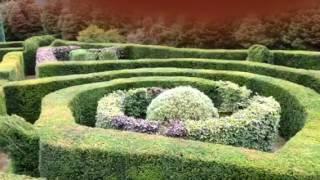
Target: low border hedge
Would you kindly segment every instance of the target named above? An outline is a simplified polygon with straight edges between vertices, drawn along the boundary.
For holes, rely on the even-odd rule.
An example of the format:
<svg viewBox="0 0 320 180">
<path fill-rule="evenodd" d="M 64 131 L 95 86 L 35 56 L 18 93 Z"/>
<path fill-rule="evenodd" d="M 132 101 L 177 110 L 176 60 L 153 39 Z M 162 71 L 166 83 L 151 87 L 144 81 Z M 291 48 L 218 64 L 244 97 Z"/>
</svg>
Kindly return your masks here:
<svg viewBox="0 0 320 180">
<path fill-rule="evenodd" d="M 164 59 L 169 58 L 198 58 L 221 59 L 245 60 L 247 56 L 247 50 L 236 50 L 218 49 L 210 50 L 206 49 L 184 48 L 177 48 L 165 46 L 148 45 L 130 44 L 108 43 L 87 43 L 71 41 L 57 40 L 52 43 L 52 46 L 59 46 L 74 45 L 79 46 L 83 48 L 101 48 L 115 46 L 123 47 L 128 57 L 126 58 L 131 59 L 156 58 Z"/>
<path fill-rule="evenodd" d="M 114 46 L 120 46 L 125 47 L 128 53 L 128 59 L 134 59 L 151 58 L 149 59 L 159 58 L 163 59 L 168 58 L 200 58 L 217 59 L 240 60 L 246 60 L 248 52 L 249 51 L 245 49 L 237 50 L 206 50 L 202 49 L 182 48 L 177 48 L 162 46 L 145 45 L 129 44 L 123 44 L 101 43 L 86 43 L 73 41 L 55 40 L 52 45 L 55 46 L 74 45 L 78 45 L 84 48 L 100 48 Z M 314 51 L 305 51 L 283 50 L 270 50 L 274 54 L 273 61 L 274 65 L 279 65 L 298 68 L 320 70 L 320 52 Z"/>
<path fill-rule="evenodd" d="M 183 68 L 204 69 L 227 70 L 248 72 L 253 73 L 270 76 L 283 79 L 297 83 L 314 89 L 320 92 L 320 72 L 311 70 L 298 69 L 287 67 L 273 65 L 261 63 L 249 62 L 244 62 L 227 60 L 221 61 L 222 60 L 199 59 L 144 59 L 140 60 L 103 61 L 99 62 L 95 61 L 81 62 L 68 62 L 60 63 L 62 62 L 55 63 L 45 64 L 39 67 L 39 77 L 46 77 L 67 75 L 76 74 L 83 74 L 97 72 L 116 70 L 124 69 L 147 68 L 168 67 Z"/>
<path fill-rule="evenodd" d="M 320 70 L 320 52 L 314 51 L 301 51 L 277 50 L 273 50 L 274 58 L 274 64 L 279 65 L 292 67 L 304 69 L 309 69 Z"/>
<path fill-rule="evenodd" d="M 36 57 L 36 53 L 38 48 L 43 46 L 47 46 L 51 44 L 55 39 L 55 37 L 50 35 L 46 35 L 44 36 L 34 36 L 24 41 L 24 45 L 23 43 L 24 49 L 24 56 L 25 68 L 25 72 L 27 75 L 31 75 L 35 74 Z"/>
<path fill-rule="evenodd" d="M 122 89 L 185 83 L 193 84 L 210 83 L 208 80 L 184 77 L 144 77 L 112 80 L 113 81 L 72 87 L 58 91 L 47 96 L 43 100 L 41 116 L 36 125 L 39 129 L 41 137 L 40 152 L 40 172 L 41 176 L 49 178 L 78 179 L 97 178 L 113 178 L 123 179 L 137 177 L 147 177 L 147 179 L 244 179 L 258 179 L 262 177 L 266 179 L 316 179 L 320 177 L 320 161 L 318 147 L 320 132 L 319 116 L 320 96 L 314 91 L 299 85 L 282 80 L 246 73 L 225 72 L 220 74 L 223 80 L 228 80 L 232 77 L 236 81 L 260 92 L 273 95 L 282 103 L 286 102 L 292 111 L 300 107 L 305 111 L 306 116 L 300 117 L 299 121 L 306 122 L 305 127 L 277 153 L 270 154 L 257 151 L 234 147 L 168 138 L 156 136 L 111 130 L 95 129 L 77 125 L 79 118 L 80 109 L 87 111 L 80 113 L 88 116 L 87 112 L 94 111 L 95 100 L 107 93 L 116 89 Z M 297 122 L 288 121 L 292 124 Z"/>
<path fill-rule="evenodd" d="M 10 41 L 8 42 L 0 42 L 0 48 L 12 48 L 19 47 L 23 47 L 23 41 Z"/>
</svg>

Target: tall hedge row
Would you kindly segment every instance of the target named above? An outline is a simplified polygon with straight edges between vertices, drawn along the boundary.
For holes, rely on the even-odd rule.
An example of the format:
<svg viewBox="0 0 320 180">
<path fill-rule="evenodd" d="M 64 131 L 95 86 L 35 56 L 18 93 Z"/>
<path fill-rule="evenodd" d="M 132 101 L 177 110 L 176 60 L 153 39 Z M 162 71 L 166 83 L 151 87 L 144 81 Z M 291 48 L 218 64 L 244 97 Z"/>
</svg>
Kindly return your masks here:
<svg viewBox="0 0 320 180">
<path fill-rule="evenodd" d="M 35 36 L 28 39 L 24 41 L 24 55 L 25 67 L 25 71 L 27 75 L 31 75 L 35 74 L 36 55 L 37 49 L 40 47 L 50 45 L 55 39 L 55 37 L 50 35 L 46 35 L 44 36 Z"/>
<path fill-rule="evenodd" d="M 5 152 L 9 154 L 11 161 L 11 171 L 17 174 L 23 174 L 33 176 L 39 176 L 38 166 L 39 156 L 39 137 L 36 131 L 32 125 L 24 121 L 23 119 L 16 116 L 0 116 L 0 150 Z"/>
<path fill-rule="evenodd" d="M 294 118 L 298 106 L 307 116 L 301 116 L 295 121 L 289 120 L 288 124 L 302 123 L 306 122 L 305 127 L 278 153 L 272 154 L 228 146 L 149 135 L 111 130 L 95 129 L 82 126 L 76 124 L 78 118 L 94 110 L 93 106 L 97 99 L 105 93 L 118 89 L 124 89 L 142 87 L 188 84 L 211 84 L 209 80 L 177 76 L 165 77 L 145 77 L 122 79 L 106 82 L 71 87 L 48 95 L 43 100 L 42 113 L 36 124 L 42 137 L 40 153 L 40 175 L 52 179 L 131 179 L 143 177 L 147 179 L 259 179 L 263 178 L 268 179 L 316 179 L 320 174 L 319 170 L 320 162 L 318 147 L 319 131 L 320 125 L 318 121 L 320 104 L 320 96 L 315 92 L 305 87 L 281 80 L 247 73 L 221 72 L 219 79 L 227 80 L 231 79 L 256 90 L 262 94 L 267 93 L 276 97 L 282 104 L 286 103 L 289 111 Z M 78 107 L 79 103 L 88 105 Z"/>
</svg>

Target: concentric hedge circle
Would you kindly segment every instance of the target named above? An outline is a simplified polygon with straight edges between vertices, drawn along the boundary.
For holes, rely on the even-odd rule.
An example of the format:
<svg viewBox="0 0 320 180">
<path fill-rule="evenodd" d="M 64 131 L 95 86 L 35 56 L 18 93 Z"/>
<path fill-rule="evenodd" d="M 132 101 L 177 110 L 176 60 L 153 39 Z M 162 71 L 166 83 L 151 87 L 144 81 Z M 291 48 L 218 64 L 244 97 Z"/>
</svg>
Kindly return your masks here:
<svg viewBox="0 0 320 180">
<path fill-rule="evenodd" d="M 297 116 L 295 122 L 288 121 L 289 125 L 307 122 L 305 126 L 279 153 L 269 154 L 232 147 L 166 138 L 142 135 L 128 132 L 119 133 L 119 131 L 94 129 L 77 125 L 76 122 L 90 125 L 90 117 L 94 117 L 96 101 L 106 93 L 119 89 L 138 88 L 142 86 L 174 85 L 176 81 L 194 83 L 193 78 L 179 77 L 148 77 L 121 79 L 103 83 L 90 84 L 68 88 L 49 95 L 43 100 L 42 113 L 37 125 L 40 129 L 41 136 L 40 165 L 40 171 L 43 176 L 55 178 L 60 177 L 76 178 L 101 177 L 111 177 L 124 178 L 128 177 L 126 173 L 128 168 L 144 165 L 151 166 L 160 171 L 163 178 L 173 177 L 178 178 L 203 178 L 207 179 L 222 178 L 258 178 L 262 177 L 279 179 L 304 178 L 313 178 L 319 175 L 318 168 L 320 160 L 309 155 L 318 155 L 317 145 L 313 139 L 318 139 L 320 133 L 313 127 L 319 127 L 318 118 L 320 114 L 318 110 L 320 106 L 320 98 L 317 93 L 307 88 L 285 81 L 268 77 L 244 73 L 227 72 L 229 73 L 216 72 L 214 77 L 220 74 L 219 79 L 226 80 L 233 76 L 242 84 L 254 89 L 264 95 L 273 95 L 281 104 L 285 104 L 286 113 L 298 113 L 304 116 Z M 81 168 L 83 159 L 87 159 L 86 164 L 86 169 Z M 119 165 L 120 169 L 109 169 L 115 164 Z M 61 168 L 66 166 L 71 168 Z"/>
</svg>

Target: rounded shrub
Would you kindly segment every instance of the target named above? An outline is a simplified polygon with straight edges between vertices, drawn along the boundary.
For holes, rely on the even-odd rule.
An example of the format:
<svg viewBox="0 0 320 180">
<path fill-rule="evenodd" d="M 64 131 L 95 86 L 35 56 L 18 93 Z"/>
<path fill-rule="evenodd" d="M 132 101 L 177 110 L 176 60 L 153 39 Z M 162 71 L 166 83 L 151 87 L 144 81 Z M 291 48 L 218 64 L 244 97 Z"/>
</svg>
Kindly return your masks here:
<svg viewBox="0 0 320 180">
<path fill-rule="evenodd" d="M 197 89 L 187 86 L 183 86 L 168 90 L 162 93 L 151 102 L 147 109 L 147 119 L 150 120 L 163 121 L 167 121 L 173 119 L 180 119 L 184 121 L 187 120 L 193 120 L 197 121 L 219 116 L 218 112 L 210 98 L 203 93 Z"/>
<path fill-rule="evenodd" d="M 260 62 L 273 64 L 273 58 L 274 58 L 273 54 L 266 46 L 260 45 L 254 45 L 250 47 L 248 51 L 248 55 L 247 60 L 249 61 Z"/>
</svg>

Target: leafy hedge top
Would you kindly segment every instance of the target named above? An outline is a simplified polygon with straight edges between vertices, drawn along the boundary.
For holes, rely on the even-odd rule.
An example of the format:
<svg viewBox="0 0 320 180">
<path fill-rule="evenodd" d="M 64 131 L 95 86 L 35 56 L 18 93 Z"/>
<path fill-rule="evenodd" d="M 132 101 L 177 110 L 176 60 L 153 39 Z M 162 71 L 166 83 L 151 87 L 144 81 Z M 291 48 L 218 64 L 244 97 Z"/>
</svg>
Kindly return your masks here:
<svg viewBox="0 0 320 180">
<path fill-rule="evenodd" d="M 228 165 L 229 170 L 235 167 L 233 177 L 238 177 L 238 172 L 236 167 L 241 168 L 242 177 L 258 177 L 263 174 L 267 177 L 306 178 L 310 178 L 315 177 L 320 174 L 319 169 L 320 164 L 319 153 L 317 148 L 320 135 L 318 118 L 320 114 L 318 110 L 320 107 L 320 98 L 317 93 L 305 87 L 281 80 L 257 75 L 253 75 L 245 73 L 237 73 L 237 80 L 245 81 L 249 88 L 255 86 L 255 89 L 264 93 L 267 91 L 275 96 L 281 102 L 286 103 L 293 108 L 300 106 L 305 110 L 306 116 L 302 117 L 301 121 L 306 121 L 305 127 L 292 139 L 287 144 L 281 151 L 275 154 L 271 154 L 254 151 L 250 151 L 239 148 L 217 145 L 188 141 L 179 141 L 162 137 L 157 137 L 141 135 L 133 133 L 121 133 L 111 130 L 106 130 L 94 129 L 78 126 L 75 117 L 79 116 L 79 112 L 73 108 L 80 107 L 78 102 L 80 99 L 84 102 L 101 97 L 107 91 L 131 87 L 142 86 L 172 85 L 178 83 L 209 84 L 212 82 L 202 79 L 182 77 L 152 77 L 121 79 L 107 82 L 71 87 L 49 95 L 43 100 L 42 113 L 37 125 L 40 129 L 42 139 L 43 147 L 57 147 L 71 151 L 75 151 L 79 149 L 89 152 L 98 151 L 105 151 L 122 155 L 126 154 L 145 155 L 150 158 L 154 158 L 159 156 L 164 157 L 177 158 L 176 153 L 183 154 L 185 161 L 202 161 L 200 162 L 223 164 Z M 200 169 L 202 164 L 197 164 Z"/>
<path fill-rule="evenodd" d="M 204 58 L 208 59 L 241 60 L 243 61 L 247 59 L 248 54 L 248 50 L 244 49 L 236 50 L 216 49 L 212 50 L 199 49 L 185 48 L 177 48 L 162 46 L 127 44 L 105 43 L 84 43 L 71 41 L 57 40 L 52 43 L 53 46 L 76 45 L 80 46 L 84 48 L 100 48 L 114 46 L 121 46 L 125 48 L 128 55 L 128 59 L 143 59 L 147 58 L 154 59 L 179 58 Z M 320 52 L 312 51 L 303 51 L 281 50 L 270 50 L 273 54 L 273 64 L 280 65 L 298 68 L 320 70 Z"/>
</svg>

